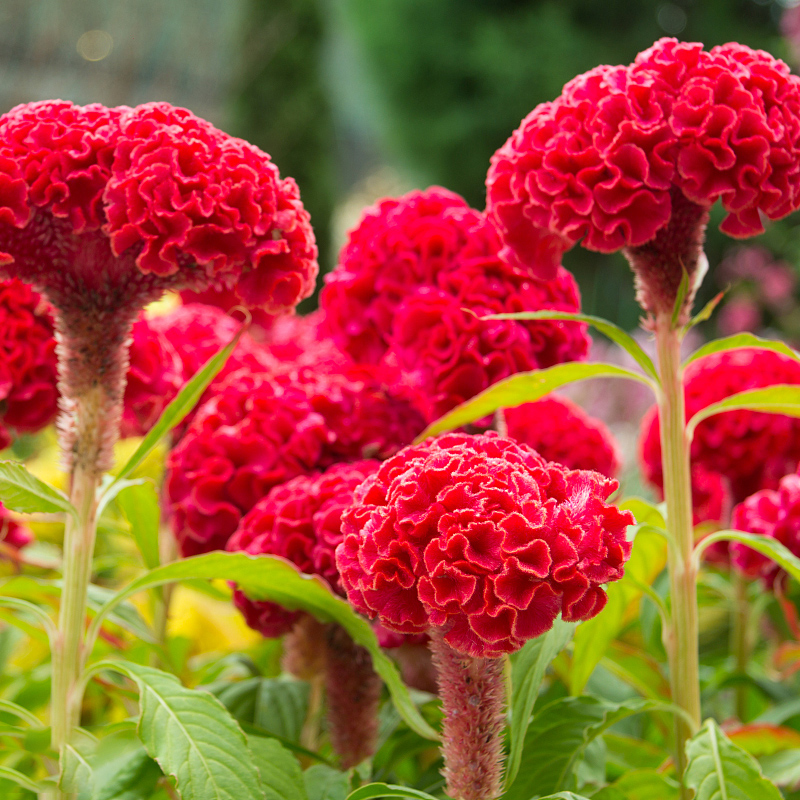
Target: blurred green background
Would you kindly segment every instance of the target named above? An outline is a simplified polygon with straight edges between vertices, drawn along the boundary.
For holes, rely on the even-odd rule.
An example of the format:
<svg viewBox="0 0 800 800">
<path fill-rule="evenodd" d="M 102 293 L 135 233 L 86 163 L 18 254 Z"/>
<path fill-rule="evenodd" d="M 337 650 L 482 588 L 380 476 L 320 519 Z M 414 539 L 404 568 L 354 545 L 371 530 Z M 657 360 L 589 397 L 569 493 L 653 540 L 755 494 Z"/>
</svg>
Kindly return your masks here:
<svg viewBox="0 0 800 800">
<path fill-rule="evenodd" d="M 793 64 L 795 39 L 800 45 L 800 10 L 794 0 L 335 0 L 0 0 L 0 111 L 31 100 L 53 97 L 115 105 L 164 100 L 189 107 L 223 129 L 254 142 L 271 154 L 283 173 L 296 177 L 318 234 L 323 270 L 331 269 L 346 232 L 365 205 L 380 196 L 439 183 L 464 195 L 476 208 L 484 207 L 484 177 L 492 153 L 537 103 L 557 96 L 566 80 L 601 63 L 626 63 L 663 35 L 704 42 L 707 47 L 733 40 L 767 50 Z M 577 247 L 564 258 L 581 283 L 585 308 L 632 328 L 638 319 L 630 277 L 621 256 L 600 256 Z M 720 278 L 705 281 L 703 301 L 735 273 L 734 297 L 750 307 L 724 324 L 775 330 L 793 340 L 800 340 L 800 315 L 784 303 L 778 311 L 758 296 L 758 281 L 723 268 Z M 795 271 L 800 260 L 800 233 L 793 219 L 773 225 L 759 243 L 768 249 L 768 259 L 785 260 Z M 712 222 L 706 249 L 713 269 L 736 244 L 718 233 Z"/>
</svg>

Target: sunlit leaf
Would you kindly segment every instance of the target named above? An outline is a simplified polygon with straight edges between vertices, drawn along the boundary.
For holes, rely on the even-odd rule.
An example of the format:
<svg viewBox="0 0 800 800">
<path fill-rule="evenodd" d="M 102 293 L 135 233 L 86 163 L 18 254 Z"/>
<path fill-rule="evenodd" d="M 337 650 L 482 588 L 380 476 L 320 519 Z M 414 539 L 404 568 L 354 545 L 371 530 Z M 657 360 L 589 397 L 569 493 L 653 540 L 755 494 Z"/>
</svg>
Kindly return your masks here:
<svg viewBox="0 0 800 800">
<path fill-rule="evenodd" d="M 91 641 L 104 617 L 121 601 L 142 590 L 185 579 L 221 579 L 235 582 L 248 596 L 258 600 L 269 600 L 291 610 L 301 609 L 310 613 L 323 622 L 336 622 L 346 630 L 356 643 L 370 651 L 374 668 L 386 683 L 396 707 L 410 727 L 425 738 L 438 739 L 437 734 L 420 715 L 413 702 L 393 663 L 381 649 L 370 624 L 355 613 L 347 602 L 333 594 L 325 583 L 316 576 L 303 575 L 288 561 L 272 556 L 252 556 L 242 553 L 213 552 L 163 565 L 139 577 L 109 601 L 97 615 L 88 634 Z"/>
<path fill-rule="evenodd" d="M 551 630 L 532 640 L 528 641 L 514 657 L 512 668 L 511 719 L 509 731 L 510 744 L 506 770 L 505 782 L 506 788 L 512 784 L 518 772 L 526 732 L 532 711 L 547 668 L 556 655 L 565 647 L 573 634 L 575 628 L 574 624 L 563 622 L 559 617 Z"/>
<path fill-rule="evenodd" d="M 523 321 L 546 320 L 560 320 L 581 322 L 589 324 L 625 350 L 657 384 L 659 380 L 658 373 L 652 360 L 634 338 L 628 333 L 611 322 L 599 317 L 584 314 L 563 312 L 548 310 L 541 311 L 491 315 L 481 317 L 487 320 L 516 320 Z"/>
<path fill-rule="evenodd" d="M 146 480 L 139 483 L 133 483 L 120 492 L 117 498 L 117 502 L 129 524 L 133 538 L 147 568 L 152 569 L 158 566 L 160 562 L 159 551 L 159 530 L 160 512 L 158 498 L 155 487 L 151 481 Z"/>
<path fill-rule="evenodd" d="M 94 772 L 86 756 L 71 744 L 66 744 L 61 752 L 60 763 L 60 774 L 59 787 L 65 792 L 77 794 L 78 800 L 86 800 L 91 799 L 94 782 Z"/>
<path fill-rule="evenodd" d="M 347 796 L 347 800 L 371 800 L 371 798 L 396 797 L 401 798 L 408 798 L 422 800 L 438 800 L 428 793 L 413 789 L 400 786 L 389 785 L 382 783 L 373 783 L 358 788 Z"/>
<path fill-rule="evenodd" d="M 64 493 L 41 480 L 28 471 L 21 463 L 3 460 L 0 464 L 0 500 L 6 508 L 23 513 L 70 513 L 77 517 L 77 512 Z"/>
<path fill-rule="evenodd" d="M 723 530 L 705 537 L 695 547 L 694 556 L 698 563 L 705 549 L 716 542 L 727 541 L 736 541 L 744 544 L 771 559 L 797 580 L 800 581 L 800 559 L 796 556 L 777 540 L 768 536 L 743 532 L 734 530 Z"/>
<path fill-rule="evenodd" d="M 595 377 L 629 378 L 653 387 L 652 380 L 640 374 L 611 364 L 571 362 L 554 366 L 547 369 L 518 373 L 496 383 L 471 399 L 461 404 L 427 427 L 414 441 L 420 442 L 428 437 L 472 423 L 502 408 L 510 408 L 539 399 L 561 386 Z"/>
<path fill-rule="evenodd" d="M 694 316 L 691 319 L 684 328 L 684 332 L 686 332 L 697 325 L 709 319 L 725 295 L 725 291 L 721 291 L 705 304 L 705 306 Z"/>
<path fill-rule="evenodd" d="M 308 800 L 301 768 L 295 757 L 276 740 L 262 737 L 248 736 L 248 745 L 253 755 L 265 792 L 263 800 Z"/>
<path fill-rule="evenodd" d="M 764 339 L 751 333 L 740 333 L 712 341 L 702 346 L 688 357 L 684 365 L 704 357 L 719 352 L 748 348 L 753 348 L 773 351 L 789 357 L 795 360 L 800 360 L 800 354 L 781 341 Z"/>
<path fill-rule="evenodd" d="M 755 757 L 759 757 L 790 749 L 800 749 L 800 733 L 791 728 L 765 723 L 750 723 L 726 732 L 729 739 L 736 745 Z"/>
<path fill-rule="evenodd" d="M 0 778 L 10 780 L 23 788 L 38 794 L 44 791 L 43 787 L 16 770 L 5 766 L 0 766 Z"/>
<path fill-rule="evenodd" d="M 732 743 L 719 728 L 714 720 L 708 719 L 700 730 L 687 744 L 688 763 L 684 777 L 685 786 L 695 791 L 695 800 L 781 800 L 781 793 L 773 784 L 764 778 L 757 761 L 743 750 Z"/>
</svg>

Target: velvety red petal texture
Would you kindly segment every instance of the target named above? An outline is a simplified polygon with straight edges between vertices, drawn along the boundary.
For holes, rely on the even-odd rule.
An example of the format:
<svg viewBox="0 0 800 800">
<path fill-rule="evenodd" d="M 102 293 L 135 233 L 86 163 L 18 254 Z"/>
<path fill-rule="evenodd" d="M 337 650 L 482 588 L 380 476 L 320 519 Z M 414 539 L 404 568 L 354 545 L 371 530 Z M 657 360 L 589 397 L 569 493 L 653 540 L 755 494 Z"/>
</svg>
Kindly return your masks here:
<svg viewBox="0 0 800 800">
<path fill-rule="evenodd" d="M 378 468 L 379 462 L 369 460 L 334 465 L 325 472 L 296 477 L 274 488 L 242 519 L 238 529 L 228 542 L 227 550 L 280 556 L 294 563 L 302 572 L 322 576 L 338 594 L 344 595 L 334 557 L 335 549 L 342 539 L 341 514 L 352 502 L 355 488 Z M 302 612 L 289 612 L 275 603 L 251 600 L 238 590 L 234 594 L 235 602 L 251 627 L 268 637 L 276 637 L 288 632 Z"/>
<path fill-rule="evenodd" d="M 776 489 L 780 478 L 796 468 L 800 459 L 800 420 L 777 414 L 738 410 L 716 415 L 700 423 L 695 432 L 691 448 L 695 522 L 726 520 L 716 516 L 760 489 Z M 800 362 L 772 351 L 744 348 L 712 354 L 694 362 L 686 369 L 684 382 L 687 420 L 700 410 L 734 393 L 777 384 L 800 385 Z M 640 443 L 640 458 L 645 478 L 659 489 L 663 488 L 660 436 L 656 411 L 654 406 L 643 419 Z"/>
<path fill-rule="evenodd" d="M 580 407 L 566 398 L 553 395 L 504 411 L 508 437 L 535 449 L 545 460 L 558 462 L 571 469 L 592 470 L 608 478 L 616 477 L 620 464 L 619 448 L 612 434 L 601 421 L 590 416 Z"/>
<path fill-rule="evenodd" d="M 328 276 L 320 300 L 327 328 L 336 342 L 357 361 L 383 364 L 401 369 L 429 401 L 428 417 L 433 418 L 510 374 L 586 357 L 589 342 L 584 325 L 554 321 L 480 321 L 480 315 L 553 309 L 575 313 L 581 307 L 577 285 L 569 273 L 559 268 L 548 282 L 533 281 L 499 259 L 500 241 L 492 224 L 457 195 L 437 186 L 398 198 L 383 200 L 365 212 L 360 223 L 350 234 L 337 266 Z"/>
<path fill-rule="evenodd" d="M 776 490 L 762 490 L 752 495 L 734 508 L 732 523 L 734 529 L 775 538 L 796 556 L 800 556 L 800 476 L 794 473 L 782 477 Z M 739 542 L 730 542 L 731 563 L 749 578 L 761 577 L 767 586 L 772 586 L 776 578 L 783 572 L 774 561 Z"/>
<path fill-rule="evenodd" d="M 562 253 L 582 239 L 584 247 L 602 252 L 643 245 L 670 221 L 674 200 L 672 188 L 703 209 L 720 199 L 727 214 L 720 228 L 733 237 L 751 236 L 763 231 L 761 215 L 775 220 L 800 207 L 800 81 L 781 60 L 738 44 L 725 44 L 705 53 L 701 45 L 664 38 L 638 56 L 631 66 L 600 66 L 570 81 L 556 100 L 538 105 L 492 158 L 487 178 L 487 211 L 499 229 L 504 246 L 501 255 L 515 267 L 547 279 L 554 276 Z"/>
<path fill-rule="evenodd" d="M 355 502 L 342 516 L 344 539 L 336 551 L 337 564 L 349 601 L 361 612 L 378 619 L 386 628 L 402 633 L 421 633 L 433 627 L 443 628 L 446 641 L 458 651 L 475 657 L 494 656 L 519 649 L 525 642 L 549 629 L 560 612 L 564 620 L 575 621 L 592 617 L 604 607 L 606 596 L 600 585 L 620 578 L 631 548 L 625 534 L 634 517 L 604 502 L 618 485 L 594 472 L 574 471 L 545 460 L 532 449 L 492 433 L 479 435 L 451 434 L 399 451 L 356 489 Z"/>
<path fill-rule="evenodd" d="M 281 179 L 269 156 L 244 141 L 228 136 L 186 110 L 163 103 L 109 109 L 97 104 L 81 107 L 65 101 L 45 101 L 17 106 L 0 118 L 0 263 L 5 274 L 39 285 L 59 308 L 89 297 L 93 308 L 138 307 L 165 288 L 232 289 L 244 304 L 276 313 L 288 310 L 312 291 L 317 270 L 316 247 L 307 212 L 303 208 L 293 179 Z"/>
<path fill-rule="evenodd" d="M 17 279 L 0 282 L 0 420 L 4 428 L 0 437 L 0 444 L 4 447 L 10 443 L 11 435 L 5 428 L 21 432 L 35 432 L 53 421 L 57 412 L 58 396 L 55 334 L 52 309 L 42 296 Z"/>
</svg>

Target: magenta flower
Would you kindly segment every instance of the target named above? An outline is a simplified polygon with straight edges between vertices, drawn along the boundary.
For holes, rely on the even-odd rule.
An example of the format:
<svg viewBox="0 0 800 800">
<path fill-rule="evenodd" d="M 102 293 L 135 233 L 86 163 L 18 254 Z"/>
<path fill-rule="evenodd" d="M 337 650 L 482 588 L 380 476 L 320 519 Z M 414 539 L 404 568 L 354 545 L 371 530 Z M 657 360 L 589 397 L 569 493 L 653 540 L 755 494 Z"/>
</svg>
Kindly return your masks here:
<svg viewBox="0 0 800 800">
<path fill-rule="evenodd" d="M 592 470 L 608 478 L 615 478 L 620 466 L 619 448 L 612 434 L 600 420 L 590 417 L 582 408 L 566 398 L 554 395 L 550 395 L 537 401 L 504 410 L 508 437 L 531 447 L 547 460 L 557 462 L 573 470 Z"/>
<path fill-rule="evenodd" d="M 600 66 L 568 82 L 559 98 L 536 107 L 494 156 L 487 178 L 487 211 L 498 226 L 504 246 L 501 255 L 518 269 L 528 269 L 545 279 L 554 276 L 561 254 L 580 240 L 586 248 L 604 253 L 624 249 L 636 273 L 640 305 L 654 313 L 671 311 L 684 267 L 695 289 L 704 271 L 701 249 L 709 208 L 719 199 L 727 213 L 720 229 L 738 239 L 763 232 L 762 218 L 779 219 L 800 206 L 800 82 L 783 63 L 766 54 L 732 42 L 705 52 L 700 44 L 662 38 L 627 67 Z"/>
<path fill-rule="evenodd" d="M 337 550 L 337 562 L 347 596 L 355 607 L 388 628 L 406 634 L 441 628 L 445 641 L 457 651 L 475 657 L 495 656 L 513 651 L 550 628 L 559 612 L 567 622 L 592 618 L 603 608 L 607 599 L 601 585 L 620 578 L 631 547 L 624 534 L 633 517 L 604 502 L 618 485 L 593 472 L 573 471 L 546 461 L 529 448 L 491 433 L 479 435 L 452 434 L 404 449 L 387 461 L 357 490 L 355 503 L 343 516 L 344 541 Z"/>
<path fill-rule="evenodd" d="M 776 490 L 766 489 L 755 493 L 734 508 L 731 526 L 735 529 L 776 539 L 795 555 L 800 557 L 800 475 L 793 473 L 782 477 Z M 773 560 L 738 542 L 730 542 L 731 563 L 749 578 L 761 578 L 767 587 L 772 587 L 783 571 Z"/>
<path fill-rule="evenodd" d="M 760 489 L 775 489 L 782 476 L 795 469 L 800 459 L 800 421 L 784 415 L 738 410 L 716 415 L 699 423 L 691 446 L 695 523 L 707 520 L 724 521 L 719 517 L 705 515 L 722 512 Z M 746 348 L 712 354 L 690 364 L 686 371 L 684 383 L 687 419 L 705 407 L 734 393 L 777 384 L 800 384 L 800 362 L 772 351 Z M 640 456 L 645 478 L 659 489 L 663 487 L 660 437 L 657 412 L 654 406 L 643 419 L 640 443 Z"/>
<path fill-rule="evenodd" d="M 399 367 L 430 400 L 429 416 L 435 417 L 509 374 L 586 357 L 589 342 L 584 325 L 551 321 L 526 322 L 510 321 L 481 322 L 477 317 L 488 314 L 550 309 L 578 312 L 581 301 L 575 281 L 563 268 L 548 282 L 533 281 L 499 260 L 500 243 L 492 224 L 457 195 L 435 186 L 423 192 L 412 192 L 398 199 L 386 199 L 367 211 L 342 251 L 338 267 L 328 275 L 320 298 L 326 325 L 333 338 L 356 360 Z"/>
</svg>

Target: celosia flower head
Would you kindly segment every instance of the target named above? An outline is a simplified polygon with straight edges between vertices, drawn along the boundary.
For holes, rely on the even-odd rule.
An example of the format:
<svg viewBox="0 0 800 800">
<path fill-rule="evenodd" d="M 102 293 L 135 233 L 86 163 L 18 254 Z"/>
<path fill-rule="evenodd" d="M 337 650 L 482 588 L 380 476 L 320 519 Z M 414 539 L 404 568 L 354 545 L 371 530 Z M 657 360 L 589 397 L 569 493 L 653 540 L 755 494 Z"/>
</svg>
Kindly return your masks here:
<svg viewBox="0 0 800 800">
<path fill-rule="evenodd" d="M 390 629 L 404 633 L 418 633 L 441 627 L 446 641 L 455 649 L 473 657 L 494 656 L 515 650 L 550 628 L 559 613 L 568 622 L 591 618 L 603 608 L 607 599 L 601 584 L 620 578 L 631 547 L 624 534 L 633 517 L 604 502 L 618 485 L 593 472 L 574 471 L 544 460 L 530 448 L 492 433 L 480 435 L 452 434 L 404 449 L 387 461 L 356 490 L 355 503 L 342 516 L 343 541 L 335 553 L 342 583 L 352 604 Z"/>
<path fill-rule="evenodd" d="M 505 246 L 501 255 L 511 263 L 546 278 L 554 275 L 561 253 L 581 240 L 585 247 L 602 252 L 634 251 L 641 270 L 640 296 L 647 310 L 669 310 L 681 277 L 680 260 L 696 285 L 704 227 L 709 207 L 719 199 L 727 213 L 720 228 L 732 237 L 748 237 L 764 231 L 761 217 L 778 220 L 800 206 L 800 82 L 783 63 L 766 54 L 732 42 L 705 52 L 700 44 L 662 38 L 627 67 L 600 66 L 570 81 L 556 100 L 538 105 L 493 157 L 487 180 L 487 210 L 498 225 Z M 663 258 L 671 251 L 672 264 Z"/>
<path fill-rule="evenodd" d="M 777 490 L 768 489 L 757 492 L 735 507 L 733 512 L 732 525 L 734 529 L 775 538 L 796 556 L 800 556 L 800 476 L 794 473 L 785 476 L 780 480 Z M 753 578 L 760 577 L 769 588 L 783 571 L 773 560 L 738 542 L 730 542 L 731 560 L 733 565 L 747 576 Z"/>
<path fill-rule="evenodd" d="M 317 574 L 324 578 L 335 592 L 344 596 L 334 558 L 335 547 L 342 541 L 341 514 L 352 502 L 355 488 L 378 467 L 379 462 L 369 460 L 334 465 L 325 472 L 298 476 L 274 488 L 243 517 L 238 529 L 228 542 L 227 550 L 279 556 L 290 561 L 306 574 Z M 276 637 L 288 632 L 302 612 L 286 610 L 275 603 L 251 600 L 238 589 L 234 595 L 235 602 L 251 627 L 268 637 Z"/>
<path fill-rule="evenodd" d="M 58 399 L 56 357 L 56 347 L 52 309 L 48 303 L 29 286 L 16 279 L 0 282 L 0 422 L 0 445 L 4 447 L 10 444 L 12 436 L 7 429 L 22 432 L 35 432 L 53 421 L 56 414 Z"/>
<path fill-rule="evenodd" d="M 327 277 L 320 299 L 327 327 L 335 341 L 356 360 L 391 365 L 410 377 L 430 402 L 429 418 L 435 417 L 508 375 L 585 357 L 589 344 L 584 325 L 553 321 L 480 321 L 480 315 L 549 309 L 571 312 L 580 310 L 578 287 L 570 274 L 561 268 L 550 281 L 533 281 L 499 259 L 500 242 L 492 223 L 458 196 L 437 186 L 396 198 L 385 199 L 366 211 L 343 249 L 338 266 Z"/>
<path fill-rule="evenodd" d="M 795 469 L 800 459 L 800 421 L 784 415 L 744 410 L 736 410 L 715 415 L 697 425 L 691 446 L 695 515 L 696 522 L 719 518 L 705 515 L 720 512 L 761 489 L 775 489 L 782 476 Z M 711 354 L 691 363 L 685 371 L 684 388 L 687 420 L 700 410 L 735 393 L 777 384 L 800 384 L 800 362 L 773 351 L 744 348 Z M 643 418 L 640 444 L 640 455 L 645 478 L 659 488 L 663 487 L 659 425 L 657 412 L 654 406 Z"/>
<path fill-rule="evenodd" d="M 276 312 L 291 308 L 312 289 L 317 267 L 313 234 L 293 179 L 282 179 L 267 155 L 244 141 L 228 136 L 186 110 L 159 102 L 131 108 L 80 107 L 60 100 L 19 105 L 0 118 L 0 259 L 5 273 L 41 287 L 60 310 L 82 302 L 87 309 L 110 311 L 139 306 L 165 288 L 233 287 L 243 303 Z"/>
<path fill-rule="evenodd" d="M 557 462 L 573 470 L 591 470 L 613 479 L 619 470 L 620 460 L 618 445 L 609 430 L 601 421 L 590 416 L 581 408 L 566 398 L 553 395 L 504 411 L 508 437 L 531 447 L 547 460 Z"/>
</svg>

